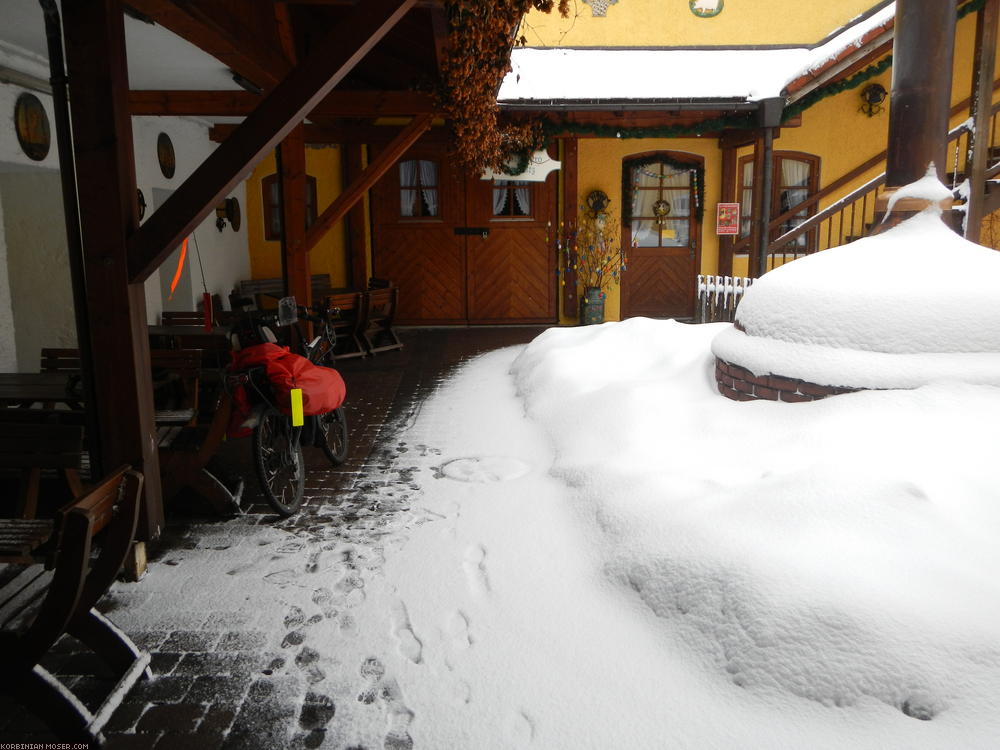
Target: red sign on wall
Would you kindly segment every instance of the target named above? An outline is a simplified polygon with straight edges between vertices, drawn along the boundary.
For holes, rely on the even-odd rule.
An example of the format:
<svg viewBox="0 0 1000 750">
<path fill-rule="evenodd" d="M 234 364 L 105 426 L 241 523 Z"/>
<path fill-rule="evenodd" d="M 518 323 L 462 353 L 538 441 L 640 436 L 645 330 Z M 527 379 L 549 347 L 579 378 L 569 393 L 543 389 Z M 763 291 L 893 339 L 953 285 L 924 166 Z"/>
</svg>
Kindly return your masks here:
<svg viewBox="0 0 1000 750">
<path fill-rule="evenodd" d="M 716 233 L 719 235 L 738 235 L 740 223 L 740 203 L 719 203 L 717 206 L 717 224 Z"/>
</svg>

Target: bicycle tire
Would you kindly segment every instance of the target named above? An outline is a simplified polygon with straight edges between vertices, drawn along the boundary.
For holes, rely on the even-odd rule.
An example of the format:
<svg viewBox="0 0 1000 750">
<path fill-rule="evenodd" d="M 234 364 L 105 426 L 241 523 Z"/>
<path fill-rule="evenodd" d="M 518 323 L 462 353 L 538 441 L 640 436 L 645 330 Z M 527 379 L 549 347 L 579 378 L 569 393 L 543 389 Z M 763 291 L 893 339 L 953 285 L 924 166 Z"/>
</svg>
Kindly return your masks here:
<svg viewBox="0 0 1000 750">
<path fill-rule="evenodd" d="M 345 463 L 349 448 L 345 409 L 341 406 L 334 410 L 317 416 L 315 444 L 320 447 L 333 466 L 339 466 Z"/>
<path fill-rule="evenodd" d="M 261 415 L 253 431 L 253 445 L 255 470 L 263 494 L 268 503 L 280 516 L 287 517 L 293 515 L 302 505 L 304 492 L 305 470 L 302 448 L 287 416 L 272 407 L 267 407 Z"/>
</svg>

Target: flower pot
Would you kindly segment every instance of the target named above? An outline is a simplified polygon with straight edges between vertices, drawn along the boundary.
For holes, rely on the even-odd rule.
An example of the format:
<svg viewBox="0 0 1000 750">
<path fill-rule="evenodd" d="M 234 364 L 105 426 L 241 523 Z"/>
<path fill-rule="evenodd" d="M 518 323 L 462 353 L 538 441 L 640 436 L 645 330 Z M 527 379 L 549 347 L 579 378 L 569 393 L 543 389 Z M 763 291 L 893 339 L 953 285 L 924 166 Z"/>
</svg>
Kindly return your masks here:
<svg viewBox="0 0 1000 750">
<path fill-rule="evenodd" d="M 604 322 L 604 307 L 606 295 L 599 287 L 587 287 L 581 299 L 580 324 L 585 325 L 599 324 Z"/>
</svg>

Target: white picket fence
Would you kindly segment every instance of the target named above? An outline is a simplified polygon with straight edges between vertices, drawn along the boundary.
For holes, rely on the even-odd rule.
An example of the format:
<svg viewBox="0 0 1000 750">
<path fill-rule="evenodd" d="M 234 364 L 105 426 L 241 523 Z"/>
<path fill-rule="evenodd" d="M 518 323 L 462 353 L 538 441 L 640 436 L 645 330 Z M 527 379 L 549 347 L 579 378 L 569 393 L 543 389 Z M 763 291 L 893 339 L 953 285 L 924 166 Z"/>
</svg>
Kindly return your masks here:
<svg viewBox="0 0 1000 750">
<path fill-rule="evenodd" d="M 697 296 L 695 316 L 695 323 L 723 321 L 733 322 L 737 306 L 746 290 L 753 282 L 752 278 L 739 277 L 704 275 L 697 275 Z"/>
</svg>

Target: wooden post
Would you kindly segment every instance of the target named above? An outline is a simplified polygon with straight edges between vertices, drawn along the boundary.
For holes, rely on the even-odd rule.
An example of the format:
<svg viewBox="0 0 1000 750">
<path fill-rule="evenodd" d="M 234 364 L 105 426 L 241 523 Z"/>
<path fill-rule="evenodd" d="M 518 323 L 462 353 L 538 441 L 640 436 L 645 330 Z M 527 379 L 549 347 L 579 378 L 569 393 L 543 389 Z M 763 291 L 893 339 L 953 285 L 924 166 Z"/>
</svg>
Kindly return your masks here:
<svg viewBox="0 0 1000 750">
<path fill-rule="evenodd" d="M 762 244 L 766 249 L 768 217 L 762 215 L 763 205 L 765 158 L 764 132 L 760 131 L 754 143 L 754 149 L 751 216 L 750 238 L 748 250 L 748 276 L 752 278 L 758 277 L 761 263 L 761 257 L 760 253 Z"/>
<path fill-rule="evenodd" d="M 282 264 L 286 294 L 294 296 L 300 305 L 310 306 L 312 302 L 311 271 L 308 248 L 303 247 L 303 241 L 306 231 L 306 175 L 304 129 L 301 124 L 292 130 L 279 147 L 280 187 L 282 218 L 281 249 L 282 253 Z"/>
<path fill-rule="evenodd" d="M 127 239 L 138 227 L 132 131 L 127 99 L 128 87 L 123 16 L 118 0 L 82 0 L 64 5 L 65 39 L 69 74 L 72 118 L 93 368 L 95 400 L 86 407 L 95 411 L 100 428 L 98 434 L 103 465 L 94 468 L 97 473 L 127 462 L 145 473 L 143 501 L 137 539 L 148 540 L 157 538 L 164 523 L 155 429 L 144 284 L 129 282 Z"/>
<path fill-rule="evenodd" d="M 736 147 L 722 146 L 722 165 L 720 203 L 730 203 L 736 201 L 737 187 L 737 162 Z M 718 273 L 722 275 L 731 276 L 733 272 L 733 248 L 736 237 L 732 236 L 718 236 L 719 250 Z"/>
<path fill-rule="evenodd" d="M 578 216 L 579 189 L 578 182 L 578 139 L 574 137 L 563 139 L 562 173 L 563 179 L 563 216 L 562 227 L 567 228 L 566 232 L 557 231 L 557 235 L 568 235 L 569 227 L 576 227 Z M 564 249 L 562 258 L 558 259 L 563 264 L 561 282 L 563 313 L 567 318 L 575 318 L 579 316 L 578 280 L 575 268 L 576 257 L 573 249 Z M 630 235 L 623 223 L 622 230 L 623 234 L 622 241 L 627 242 Z M 624 273 L 628 273 L 627 266 Z"/>
<path fill-rule="evenodd" d="M 347 213 L 347 232 L 349 271 L 349 280 L 352 287 L 357 290 L 366 289 L 370 274 L 368 262 L 366 222 L 366 214 L 364 200 L 360 200 Z M 343 183 L 344 188 L 353 183 L 359 178 L 363 170 L 363 144 L 344 144 L 343 151 L 342 171 L 344 176 Z"/>
<path fill-rule="evenodd" d="M 985 173 L 990 147 L 990 126 L 992 114 L 992 96 L 1000 0 L 987 0 L 977 14 L 973 74 L 970 113 L 974 128 L 969 137 L 965 173 L 970 185 L 969 198 L 966 207 L 966 226 L 965 237 L 973 242 L 979 242 L 986 190 Z"/>
</svg>

